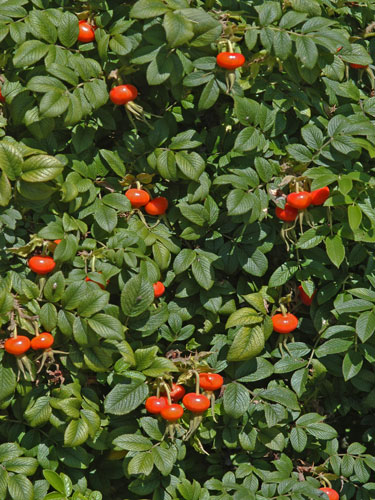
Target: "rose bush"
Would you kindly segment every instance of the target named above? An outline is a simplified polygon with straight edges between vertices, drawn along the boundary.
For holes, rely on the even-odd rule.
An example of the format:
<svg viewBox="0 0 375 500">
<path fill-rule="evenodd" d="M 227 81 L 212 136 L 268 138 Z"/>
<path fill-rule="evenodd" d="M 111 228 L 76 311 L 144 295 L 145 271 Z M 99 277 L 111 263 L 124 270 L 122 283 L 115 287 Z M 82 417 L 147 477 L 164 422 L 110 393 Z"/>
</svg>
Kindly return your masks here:
<svg viewBox="0 0 375 500">
<path fill-rule="evenodd" d="M 0 226 L 0 340 L 0 498 L 8 500 L 136 500 L 263 500 L 340 499 L 370 500 L 375 498 L 374 410 L 375 406 L 375 258 L 374 129 L 375 107 L 373 67 L 375 7 L 371 1 L 295 0 L 277 1 L 191 0 L 85 1 L 51 0 L 3 0 L 0 5 Z M 221 374 L 210 379 L 204 373 Z"/>
</svg>

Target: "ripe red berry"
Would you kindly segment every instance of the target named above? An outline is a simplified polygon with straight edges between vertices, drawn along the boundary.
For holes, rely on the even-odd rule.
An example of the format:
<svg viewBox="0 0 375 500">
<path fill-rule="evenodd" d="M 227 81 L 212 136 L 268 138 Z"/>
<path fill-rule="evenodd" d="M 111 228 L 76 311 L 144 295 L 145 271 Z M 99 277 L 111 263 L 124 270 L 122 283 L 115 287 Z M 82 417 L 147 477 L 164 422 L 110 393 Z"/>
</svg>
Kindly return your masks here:
<svg viewBox="0 0 375 500">
<path fill-rule="evenodd" d="M 273 327 L 274 331 L 279 332 L 277 333 L 285 334 L 289 333 L 293 331 L 297 328 L 298 324 L 298 320 L 296 316 L 290 313 L 286 313 L 285 315 L 281 314 L 277 314 L 272 317 Z"/>
<path fill-rule="evenodd" d="M 311 297 L 309 297 L 303 289 L 302 285 L 299 285 L 298 289 L 299 291 L 299 295 L 302 303 L 308 306 L 310 306 L 311 305 L 315 295 L 316 295 L 316 289 L 313 293 Z"/>
<path fill-rule="evenodd" d="M 1 89 L 0 92 L 0 102 L 1 102 L 5 103 L 5 99 L 1 92 Z"/>
<path fill-rule="evenodd" d="M 149 201 L 150 200 L 150 196 L 147 191 L 140 189 L 128 189 L 125 194 L 125 195 L 129 200 L 133 208 L 139 208 L 146 205 Z"/>
<path fill-rule="evenodd" d="M 146 409 L 149 413 L 154 414 L 159 414 L 163 409 L 167 407 L 169 403 L 167 398 L 162 396 L 163 397 L 150 396 L 152 397 L 147 398 L 145 404 Z"/>
<path fill-rule="evenodd" d="M 25 352 L 29 350 L 31 343 L 29 338 L 25 336 L 18 336 L 14 338 L 9 338 L 5 341 L 4 346 L 5 351 L 16 356 L 19 356 L 24 354 Z"/>
<path fill-rule="evenodd" d="M 200 373 L 199 376 L 199 381 L 200 387 L 204 390 L 210 391 L 214 391 L 222 387 L 223 383 L 223 378 L 221 375 L 214 373 Z"/>
<path fill-rule="evenodd" d="M 300 191 L 302 192 L 295 193 L 297 192 L 291 193 L 287 196 L 287 203 L 293 207 L 299 210 L 303 210 L 307 208 L 312 202 L 311 195 L 310 193 L 305 191 Z"/>
<path fill-rule="evenodd" d="M 52 257 L 37 255 L 39 256 L 34 256 L 29 259 L 28 264 L 29 268 L 36 273 L 42 275 L 50 273 L 55 268 L 56 264 Z"/>
<path fill-rule="evenodd" d="M 368 65 L 364 65 L 353 63 L 349 63 L 349 66 L 354 69 L 367 69 L 368 67 Z"/>
<path fill-rule="evenodd" d="M 31 347 L 33 350 L 44 349 L 50 348 L 53 344 L 54 342 L 54 338 L 51 334 L 47 332 L 44 332 L 34 337 L 31 341 Z"/>
<path fill-rule="evenodd" d="M 311 192 L 311 196 L 312 204 L 315 205 L 322 205 L 328 198 L 330 194 L 330 190 L 329 187 L 325 186 L 325 187 L 315 190 Z"/>
<path fill-rule="evenodd" d="M 154 291 L 154 294 L 155 298 L 158 298 L 163 295 L 165 291 L 165 287 L 163 283 L 159 281 L 153 284 Z"/>
<path fill-rule="evenodd" d="M 57 246 L 60 242 L 61 243 L 62 240 L 61 239 L 58 239 L 54 240 L 54 242 Z"/>
<path fill-rule="evenodd" d="M 280 208 L 281 207 L 276 207 L 275 213 L 278 218 L 284 221 L 286 221 L 290 222 L 295 220 L 298 215 L 298 210 L 287 203 L 286 203 L 284 209 Z"/>
<path fill-rule="evenodd" d="M 242 54 L 238 53 L 230 52 L 221 52 L 216 56 L 217 65 L 225 69 L 232 70 L 242 66 L 245 62 L 245 58 Z"/>
<path fill-rule="evenodd" d="M 95 31 L 93 26 L 86 21 L 84 20 L 80 20 L 79 23 L 79 31 L 78 38 L 77 38 L 79 42 L 86 43 L 91 42 L 95 40 Z"/>
<path fill-rule="evenodd" d="M 112 88 L 109 94 L 110 99 L 114 104 L 119 105 L 123 105 L 131 101 L 135 100 L 138 94 L 137 88 L 130 84 L 125 85 L 120 85 Z"/>
<path fill-rule="evenodd" d="M 172 386 L 170 393 L 171 400 L 175 403 L 176 403 L 182 399 L 185 394 L 185 388 L 181 385 L 173 383 Z M 165 394 L 164 392 L 163 395 Z"/>
<path fill-rule="evenodd" d="M 328 496 L 329 500 L 339 500 L 339 495 L 334 489 L 326 487 L 320 488 L 321 492 L 322 491 Z"/>
<path fill-rule="evenodd" d="M 181 418 L 184 412 L 183 408 L 178 404 L 172 404 L 167 406 L 161 410 L 160 414 L 163 419 L 168 421 L 170 422 L 174 422 Z"/>
<path fill-rule="evenodd" d="M 184 396 L 182 401 L 185 407 L 189 410 L 194 413 L 201 413 L 207 410 L 210 406 L 210 400 L 204 395 L 196 393 L 189 393 Z"/>
<path fill-rule="evenodd" d="M 153 216 L 161 215 L 165 213 L 168 207 L 168 200 L 164 197 L 157 197 L 148 202 L 145 206 L 145 211 L 150 215 L 155 215 Z"/>
</svg>

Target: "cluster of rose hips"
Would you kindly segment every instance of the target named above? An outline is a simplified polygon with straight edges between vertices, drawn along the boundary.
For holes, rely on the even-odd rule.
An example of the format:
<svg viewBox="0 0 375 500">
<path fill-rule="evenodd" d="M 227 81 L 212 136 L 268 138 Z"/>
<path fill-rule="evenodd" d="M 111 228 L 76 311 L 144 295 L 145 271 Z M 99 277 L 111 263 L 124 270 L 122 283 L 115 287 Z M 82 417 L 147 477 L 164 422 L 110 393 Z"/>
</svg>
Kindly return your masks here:
<svg viewBox="0 0 375 500">
<path fill-rule="evenodd" d="M 322 205 L 326 201 L 329 196 L 330 191 L 328 186 L 315 190 L 311 192 L 303 191 L 290 193 L 287 197 L 285 206 L 284 208 L 276 207 L 275 213 L 278 218 L 284 221 L 290 222 L 296 219 L 300 210 L 304 210 L 311 205 L 316 205 L 314 206 Z"/>
<path fill-rule="evenodd" d="M 148 215 L 158 216 L 163 215 L 166 211 L 168 207 L 168 200 L 164 197 L 160 196 L 155 198 L 151 200 L 149 193 L 143 189 L 130 188 L 126 191 L 125 195 L 129 200 L 131 204 L 132 208 L 138 209 L 143 207 Z"/>
<path fill-rule="evenodd" d="M 54 337 L 50 334 L 52 333 L 44 332 L 37 335 L 30 340 L 28 337 L 21 335 L 9 338 L 5 341 L 4 346 L 5 351 L 13 355 L 17 356 L 21 356 L 27 352 L 30 348 L 34 350 L 48 349 L 52 346 L 54 342 Z"/>
<path fill-rule="evenodd" d="M 52 256 L 38 255 L 33 255 L 28 261 L 28 267 L 34 272 L 39 275 L 45 275 L 50 273 L 55 269 L 56 263 Z M 163 283 L 159 281 L 153 284 L 154 293 L 154 297 L 157 298 L 161 297 L 165 291 L 165 287 Z M 85 279 L 88 282 L 92 282 L 97 284 L 100 288 L 105 289 L 104 285 L 91 279 L 87 275 Z M 58 239 L 53 241 L 57 245 L 63 240 Z"/>
<path fill-rule="evenodd" d="M 166 395 L 161 394 L 148 397 L 145 403 L 146 410 L 153 415 L 160 415 L 165 421 L 173 423 L 180 419 L 184 412 L 184 408 L 178 403 L 182 398 L 182 403 L 187 410 L 196 415 L 202 415 L 210 406 L 213 395 L 213 391 L 220 389 L 223 384 L 223 376 L 213 373 L 200 373 L 197 382 L 196 391 L 187 393 L 185 389 L 182 385 L 173 383 L 171 389 L 167 391 Z M 205 390 L 205 394 L 200 394 L 199 389 Z"/>
</svg>

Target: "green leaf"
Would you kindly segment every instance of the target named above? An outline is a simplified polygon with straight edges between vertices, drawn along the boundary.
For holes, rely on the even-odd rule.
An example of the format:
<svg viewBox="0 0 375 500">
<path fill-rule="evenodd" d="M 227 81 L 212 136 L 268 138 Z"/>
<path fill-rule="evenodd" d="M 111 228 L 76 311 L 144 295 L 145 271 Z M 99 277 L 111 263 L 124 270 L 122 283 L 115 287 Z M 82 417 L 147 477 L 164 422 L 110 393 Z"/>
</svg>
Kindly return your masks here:
<svg viewBox="0 0 375 500">
<path fill-rule="evenodd" d="M 52 409 L 50 405 L 50 400 L 49 396 L 42 396 L 31 402 L 24 413 L 24 417 L 27 423 L 32 427 L 37 427 L 42 425 L 48 422 L 52 412 Z"/>
<path fill-rule="evenodd" d="M 165 30 L 168 43 L 171 47 L 177 47 L 186 43 L 194 36 L 193 23 L 188 19 L 182 15 L 178 13 L 172 12 L 166 12 L 163 22 L 163 26 Z"/>
<path fill-rule="evenodd" d="M 23 161 L 22 156 L 18 149 L 13 145 L 4 141 L 0 142 L 0 168 L 6 175 L 10 180 L 16 180 L 21 174 L 23 166 Z"/>
<path fill-rule="evenodd" d="M 113 439 L 113 444 L 117 447 L 124 450 L 133 451 L 147 451 L 152 448 L 153 444 L 151 440 L 141 435 L 135 434 L 123 434 Z"/>
<path fill-rule="evenodd" d="M 375 314 L 374 309 L 370 311 L 366 311 L 361 314 L 357 319 L 356 324 L 356 332 L 358 336 L 363 343 L 367 341 L 368 339 L 372 337 L 375 331 Z"/>
<path fill-rule="evenodd" d="M 41 323 L 44 329 L 48 332 L 49 332 L 54 329 L 57 325 L 57 311 L 54 305 L 49 303 L 45 303 L 40 310 L 39 317 Z"/>
<path fill-rule="evenodd" d="M 162 474 L 164 476 L 169 476 L 172 470 L 174 464 L 177 458 L 177 453 L 173 448 L 165 449 L 160 446 L 152 448 L 152 455 L 154 464 L 157 468 Z"/>
<path fill-rule="evenodd" d="M 339 268 L 345 258 L 345 248 L 341 237 L 337 234 L 333 236 L 328 236 L 325 241 L 326 248 L 327 254 L 332 263 L 338 268 Z"/>
<path fill-rule="evenodd" d="M 54 260 L 57 262 L 67 262 L 72 260 L 76 254 L 78 249 L 78 242 L 76 237 L 70 234 L 63 238 L 62 240 L 56 248 L 54 252 Z"/>
<path fill-rule="evenodd" d="M 4 400 L 14 392 L 17 384 L 16 375 L 11 367 L 6 367 L 1 362 L 0 367 L 0 401 Z M 0 458 L 1 456 L 1 451 L 0 452 Z M 1 446 L 0 449 L 1 450 Z"/>
<path fill-rule="evenodd" d="M 109 47 L 117 54 L 121 56 L 124 56 L 132 51 L 133 46 L 130 38 L 124 36 L 120 34 L 114 34 L 111 38 L 109 42 Z"/>
<path fill-rule="evenodd" d="M 348 208 L 348 215 L 349 225 L 353 232 L 354 231 L 355 231 L 360 227 L 362 219 L 362 212 L 359 206 L 357 205 L 350 205 Z"/>
<path fill-rule="evenodd" d="M 226 414 L 233 418 L 238 418 L 245 414 L 249 407 L 250 401 L 250 397 L 249 392 L 242 384 L 238 383 L 231 383 L 226 386 L 224 394 L 224 410 Z"/>
<path fill-rule="evenodd" d="M 343 375 L 345 382 L 356 376 L 360 371 L 362 367 L 363 363 L 363 357 L 358 351 L 350 350 L 345 355 L 342 366 Z"/>
<path fill-rule="evenodd" d="M 35 474 L 38 467 L 38 462 L 35 458 L 29 457 L 19 457 L 3 462 L 2 466 L 3 465 L 7 471 L 13 472 L 18 474 L 31 475 Z"/>
<path fill-rule="evenodd" d="M 227 357 L 227 361 L 243 361 L 251 359 L 258 355 L 263 350 L 265 343 L 265 339 L 263 331 L 260 326 L 255 326 L 254 328 L 246 327 L 241 327 L 237 333 L 229 350 Z"/>
<path fill-rule="evenodd" d="M 28 21 L 29 21 L 29 27 L 32 35 L 39 39 L 43 39 L 52 44 L 56 43 L 57 39 L 57 31 L 55 27 L 51 22 L 49 17 L 46 11 L 40 10 L 30 10 Z"/>
<path fill-rule="evenodd" d="M 52 487 L 59 492 L 65 495 L 65 491 L 64 482 L 60 476 L 55 472 L 51 470 L 43 470 L 43 474 L 45 478 Z"/>
<path fill-rule="evenodd" d="M 129 474 L 140 474 L 149 475 L 152 470 L 154 465 L 152 453 L 150 452 L 140 452 L 131 459 L 128 465 L 128 470 Z"/>
<path fill-rule="evenodd" d="M 271 276 L 269 280 L 268 287 L 275 287 L 280 286 L 284 284 L 292 278 L 298 270 L 298 263 L 294 261 L 289 261 L 284 263 L 275 270 Z"/>
<path fill-rule="evenodd" d="M 263 321 L 263 317 L 259 315 L 259 313 L 254 309 L 246 307 L 237 310 L 230 315 L 226 323 L 225 328 L 229 329 L 230 328 L 236 326 L 242 326 L 254 324 L 258 323 Z"/>
<path fill-rule="evenodd" d="M 275 54 L 278 57 L 282 60 L 284 60 L 288 58 L 291 52 L 292 46 L 292 42 L 289 34 L 284 31 L 277 31 L 274 36 L 274 40 L 273 42 Z"/>
<path fill-rule="evenodd" d="M 230 191 L 226 201 L 228 211 L 228 215 L 234 216 L 235 215 L 241 215 L 249 212 L 254 206 L 254 202 L 253 195 L 240 189 L 235 189 Z"/>
<path fill-rule="evenodd" d="M 36 155 L 26 159 L 23 166 L 23 170 L 22 179 L 28 182 L 45 182 L 53 179 L 57 177 L 62 171 L 64 167 L 60 161 L 56 158 L 52 156 L 44 155 Z"/>
<path fill-rule="evenodd" d="M 306 426 L 305 428 L 308 433 L 312 435 L 318 439 L 328 440 L 337 437 L 337 431 L 331 426 L 322 422 L 318 422 L 320 423 L 312 423 Z"/>
<path fill-rule="evenodd" d="M 211 108 L 216 102 L 219 96 L 220 92 L 219 86 L 216 79 L 212 79 L 207 82 L 201 94 L 198 104 L 198 110 L 205 110 Z"/>
<path fill-rule="evenodd" d="M 150 306 L 154 299 L 154 291 L 152 285 L 140 275 L 138 275 L 131 278 L 125 285 L 121 293 L 121 306 L 124 313 L 127 316 L 133 317 L 138 316 L 144 312 Z"/>
<path fill-rule="evenodd" d="M 103 149 L 100 149 L 99 152 L 100 152 L 100 156 L 106 161 L 109 166 L 117 175 L 121 177 L 125 176 L 126 172 L 126 170 L 123 162 L 119 156 L 117 152 L 115 152 Z"/>
<path fill-rule="evenodd" d="M 34 492 L 32 484 L 29 479 L 25 476 L 21 474 L 16 474 L 8 477 L 8 490 L 10 495 L 13 500 L 34 500 Z"/>
<path fill-rule="evenodd" d="M 242 152 L 247 152 L 256 149 L 260 141 L 259 132 L 253 127 L 246 127 L 240 132 L 236 138 L 234 146 L 235 151 Z"/>
<path fill-rule="evenodd" d="M 59 90 L 54 90 L 44 94 L 40 102 L 40 112 L 43 117 L 54 117 L 61 116 L 67 109 L 70 101 L 68 96 L 64 93 Z"/>
<path fill-rule="evenodd" d="M 302 452 L 306 447 L 307 443 L 307 435 L 305 431 L 301 428 L 297 426 L 291 429 L 290 437 L 290 441 L 292 446 L 294 450 L 298 452 Z"/>
<path fill-rule="evenodd" d="M 23 454 L 22 450 L 18 444 L 14 443 L 4 443 L 0 445 L 0 462 L 2 462 L 16 458 L 22 455 Z"/>
<path fill-rule="evenodd" d="M 116 211 L 112 208 L 109 207 L 101 202 L 97 202 L 96 208 L 94 216 L 97 223 L 103 230 L 111 234 L 117 224 L 118 219 Z"/>
<path fill-rule="evenodd" d="M 296 41 L 297 56 L 306 67 L 306 68 L 311 69 L 315 66 L 318 58 L 318 51 L 316 45 L 310 37 L 306 36 L 299 36 Z"/>
<path fill-rule="evenodd" d="M 295 393 L 288 389 L 278 386 L 280 387 L 264 390 L 259 395 L 263 398 L 279 403 L 288 408 L 292 410 L 299 410 L 299 405 Z"/>
<path fill-rule="evenodd" d="M 13 58 L 13 63 L 16 68 L 23 68 L 31 66 L 38 62 L 41 58 L 45 56 L 49 48 L 49 46 L 44 43 L 37 40 L 28 40 L 21 44 L 19 48 L 15 52 Z"/>
<path fill-rule="evenodd" d="M 59 21 L 58 32 L 58 36 L 61 43 L 66 47 L 70 47 L 76 43 L 78 37 L 79 29 L 77 17 L 72 13 L 66 10 L 61 16 Z"/>
<path fill-rule="evenodd" d="M 106 412 L 117 415 L 124 415 L 130 413 L 141 404 L 143 403 L 148 394 L 148 387 L 145 383 L 146 378 L 138 372 L 136 375 L 132 373 L 132 377 L 127 377 L 122 382 L 117 384 L 109 393 L 104 400 L 104 407 Z"/>
<path fill-rule="evenodd" d="M 97 314 L 89 319 L 88 323 L 91 328 L 101 337 L 120 341 L 124 339 L 124 328 L 119 320 L 112 316 L 105 314 Z"/>
<path fill-rule="evenodd" d="M 203 159 L 199 154 L 194 152 L 190 153 L 184 151 L 180 151 L 175 154 L 176 163 L 178 167 L 183 174 L 189 179 L 198 181 L 201 175 L 205 169 L 205 163 Z"/>
<path fill-rule="evenodd" d="M 192 272 L 194 277 L 196 281 L 200 286 L 206 290 L 208 290 L 213 287 L 215 277 L 211 262 L 208 258 L 203 255 L 198 255 L 195 259 L 192 264 Z"/>
<path fill-rule="evenodd" d="M 70 447 L 75 447 L 80 445 L 84 443 L 88 438 L 89 431 L 87 423 L 82 419 L 75 420 L 71 420 L 64 432 L 64 445 Z"/>
<path fill-rule="evenodd" d="M 145 19 L 149 18 L 156 17 L 169 11 L 169 7 L 161 0 L 138 0 L 131 9 L 130 13 L 130 17 L 141 19 Z"/>
<path fill-rule="evenodd" d="M 349 340 L 339 339 L 329 339 L 316 349 L 315 353 L 318 358 L 320 358 L 328 355 L 335 354 L 347 351 L 350 346 L 352 345 L 353 341 Z"/>
</svg>

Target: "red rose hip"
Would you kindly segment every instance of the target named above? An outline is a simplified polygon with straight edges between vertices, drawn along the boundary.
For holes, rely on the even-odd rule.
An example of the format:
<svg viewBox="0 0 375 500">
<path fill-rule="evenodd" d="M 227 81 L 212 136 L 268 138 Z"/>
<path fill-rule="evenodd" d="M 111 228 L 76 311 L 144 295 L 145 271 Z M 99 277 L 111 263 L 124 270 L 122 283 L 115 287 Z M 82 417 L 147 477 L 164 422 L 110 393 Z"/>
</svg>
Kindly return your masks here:
<svg viewBox="0 0 375 500">
<path fill-rule="evenodd" d="M 181 418 L 184 412 L 183 408 L 178 404 L 171 404 L 162 409 L 160 413 L 161 417 L 165 420 L 169 422 L 174 422 Z"/>
<path fill-rule="evenodd" d="M 145 205 L 149 202 L 150 198 L 150 196 L 147 191 L 140 189 L 135 189 L 131 188 L 126 191 L 125 195 L 129 200 L 131 204 L 132 208 L 139 208 Z"/>
<path fill-rule="evenodd" d="M 298 210 L 287 203 L 286 204 L 283 210 L 281 207 L 276 207 L 275 213 L 278 218 L 284 221 L 290 222 L 295 220 L 297 218 L 298 214 Z"/>
<path fill-rule="evenodd" d="M 297 328 L 298 324 L 298 320 L 296 316 L 291 313 L 286 313 L 285 315 L 281 314 L 277 314 L 272 317 L 273 329 L 277 332 L 283 334 L 287 334 L 293 331 Z"/>
<path fill-rule="evenodd" d="M 155 216 L 164 214 L 166 211 L 168 207 L 168 200 L 164 197 L 157 197 L 150 201 L 145 205 L 145 210 L 147 214 Z"/>
<path fill-rule="evenodd" d="M 50 348 L 53 345 L 54 341 L 54 337 L 50 334 L 52 333 L 44 332 L 34 337 L 31 341 L 31 347 L 33 350 L 46 349 Z"/>
<path fill-rule="evenodd" d="M 311 196 L 312 204 L 317 206 L 318 205 L 322 205 L 328 198 L 330 194 L 330 190 L 329 187 L 325 186 L 325 187 L 315 190 L 311 192 Z"/>
<path fill-rule="evenodd" d="M 28 264 L 29 268 L 37 274 L 42 275 L 47 274 L 53 271 L 56 265 L 56 264 L 52 257 L 39 255 L 41 256 L 34 256 L 29 259 Z"/>
<path fill-rule="evenodd" d="M 303 210 L 307 208 L 312 202 L 311 196 L 310 192 L 302 191 L 297 193 L 290 193 L 287 197 L 287 203 L 293 207 L 299 210 Z"/>
<path fill-rule="evenodd" d="M 91 42 L 95 40 L 95 31 L 92 25 L 88 23 L 88 22 L 84 20 L 80 20 L 79 23 L 79 28 L 78 41 L 85 43 Z"/>
<path fill-rule="evenodd" d="M 112 102 L 117 105 L 123 105 L 129 102 L 134 100 L 137 96 L 138 92 L 136 87 L 130 84 L 120 85 L 112 88 L 109 94 L 109 97 Z"/>
<path fill-rule="evenodd" d="M 163 397 L 150 396 L 152 397 L 147 398 L 145 404 L 146 409 L 149 413 L 154 414 L 159 414 L 162 410 L 168 406 L 168 400 L 167 398 L 162 396 Z"/>
<path fill-rule="evenodd" d="M 216 56 L 217 65 L 225 69 L 230 70 L 234 70 L 239 67 L 240 67 L 244 64 L 245 60 L 245 58 L 242 54 L 238 53 L 230 52 L 221 52 Z"/>
<path fill-rule="evenodd" d="M 223 378 L 221 375 L 214 373 L 200 373 L 199 376 L 199 384 L 202 389 L 208 391 L 214 391 L 221 388 L 223 384 Z"/>
<path fill-rule="evenodd" d="M 154 297 L 157 298 L 161 297 L 164 293 L 165 291 L 165 287 L 163 283 L 159 281 L 153 284 L 154 292 Z"/>
<path fill-rule="evenodd" d="M 5 351 L 12 355 L 19 356 L 23 355 L 25 352 L 29 350 L 31 343 L 29 338 L 25 336 L 20 335 L 20 336 L 9 338 L 5 341 L 4 346 Z"/>
<path fill-rule="evenodd" d="M 187 409 L 193 413 L 202 413 L 207 410 L 210 406 L 210 401 L 205 395 L 196 393 L 189 393 L 184 396 L 182 401 L 184 405 Z"/>
<path fill-rule="evenodd" d="M 321 492 L 322 491 L 328 496 L 329 500 L 339 500 L 339 495 L 334 489 L 326 487 L 320 488 Z"/>
</svg>

